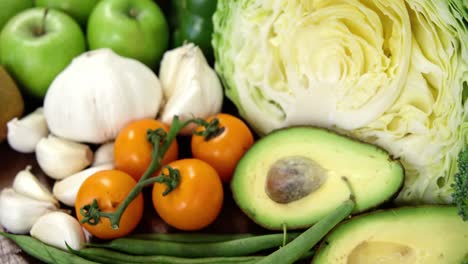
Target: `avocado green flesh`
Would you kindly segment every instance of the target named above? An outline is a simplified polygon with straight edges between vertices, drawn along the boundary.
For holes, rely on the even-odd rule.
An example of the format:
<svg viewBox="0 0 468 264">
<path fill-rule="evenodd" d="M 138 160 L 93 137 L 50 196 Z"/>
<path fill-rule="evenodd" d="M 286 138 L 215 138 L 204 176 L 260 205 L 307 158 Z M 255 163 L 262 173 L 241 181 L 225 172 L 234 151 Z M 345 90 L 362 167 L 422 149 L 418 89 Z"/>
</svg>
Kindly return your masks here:
<svg viewBox="0 0 468 264">
<path fill-rule="evenodd" d="M 458 215 L 456 207 L 433 207 L 408 207 L 368 214 L 356 217 L 340 225 L 326 237 L 312 263 L 317 264 L 366 264 L 370 263 L 379 264 L 389 264 L 393 263 L 406 264 L 462 264 L 468 256 L 468 222 L 463 222 Z"/>
<path fill-rule="evenodd" d="M 275 131 L 256 142 L 238 163 L 231 184 L 234 197 L 239 207 L 257 223 L 266 228 L 276 230 L 282 229 L 284 224 L 289 229 L 303 228 L 312 225 L 329 213 L 350 197 L 350 190 L 342 177 L 346 177 L 350 183 L 356 199 L 356 204 L 355 212 L 360 212 L 376 206 L 391 198 L 400 188 L 403 182 L 404 174 L 403 169 L 400 163 L 391 159 L 385 151 L 373 145 L 363 143 L 334 133 L 323 129 L 308 127 L 295 127 Z M 290 156 L 304 156 L 319 164 L 327 172 L 325 181 L 319 188 L 301 199 L 285 204 L 275 202 L 268 196 L 265 187 L 266 179 L 269 168 L 278 160 Z"/>
</svg>

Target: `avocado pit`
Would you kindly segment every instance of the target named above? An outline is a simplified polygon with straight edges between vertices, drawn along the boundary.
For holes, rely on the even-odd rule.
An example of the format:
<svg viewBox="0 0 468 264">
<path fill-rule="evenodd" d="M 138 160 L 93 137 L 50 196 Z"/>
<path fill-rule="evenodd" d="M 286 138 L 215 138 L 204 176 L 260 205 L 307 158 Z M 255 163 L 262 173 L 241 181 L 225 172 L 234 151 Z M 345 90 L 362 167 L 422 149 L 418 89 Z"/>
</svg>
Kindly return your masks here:
<svg viewBox="0 0 468 264">
<path fill-rule="evenodd" d="M 278 203 L 289 203 L 300 199 L 308 195 L 319 188 L 324 182 L 326 178 L 326 170 L 314 161 L 306 157 L 300 156 L 290 156 L 278 160 L 274 162 L 268 171 L 265 190 L 270 199 Z"/>
</svg>

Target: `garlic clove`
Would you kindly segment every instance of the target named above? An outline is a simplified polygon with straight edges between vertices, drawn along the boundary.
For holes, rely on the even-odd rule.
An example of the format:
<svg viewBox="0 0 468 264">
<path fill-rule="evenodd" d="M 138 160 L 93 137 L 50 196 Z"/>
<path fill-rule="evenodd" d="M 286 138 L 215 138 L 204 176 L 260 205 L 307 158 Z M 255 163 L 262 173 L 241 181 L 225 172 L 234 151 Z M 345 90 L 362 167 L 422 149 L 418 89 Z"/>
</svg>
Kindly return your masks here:
<svg viewBox="0 0 468 264">
<path fill-rule="evenodd" d="M 62 179 L 82 170 L 91 164 L 93 160 L 93 153 L 87 145 L 71 141 L 51 135 L 40 140 L 36 148 L 36 158 L 39 165 L 46 174 L 52 178 L 57 179 Z"/>
<path fill-rule="evenodd" d="M 161 121 L 167 124 L 171 123 L 174 116 L 177 115 L 182 121 L 193 117 L 206 118 L 220 112 L 223 100 L 223 92 L 220 80 L 213 69 L 209 66 L 200 48 L 191 43 L 189 43 L 165 53 L 162 60 L 159 74 L 164 94 L 165 102 L 160 116 Z M 181 134 L 190 134 L 195 126 L 193 125 L 185 128 L 181 131 Z"/>
<path fill-rule="evenodd" d="M 53 203 L 58 205 L 58 201 L 52 194 L 31 172 L 31 166 L 27 166 L 25 169 L 18 172 L 14 179 L 12 187 L 17 193 L 27 196 L 31 198 L 39 200 Z"/>
<path fill-rule="evenodd" d="M 19 152 L 26 153 L 32 153 L 35 149 L 38 142 L 43 138 L 47 136 L 49 132 L 44 114 L 42 108 L 35 109 L 35 111 L 20 119 L 14 118 L 7 123 L 7 140 L 10 146 L 15 150 Z"/>
<path fill-rule="evenodd" d="M 165 52 L 162 59 L 159 74 L 160 81 L 162 86 L 164 98 L 166 100 L 172 97 L 175 90 L 174 88 L 177 86 L 177 81 L 182 78 L 179 77 L 181 67 L 179 65 L 188 59 L 184 59 L 184 54 L 190 54 L 193 58 L 193 52 L 191 52 L 196 46 L 192 43 L 188 43 L 190 44 L 183 45 L 177 48 Z"/>
<path fill-rule="evenodd" d="M 86 228 L 82 227 L 82 230 L 84 234 L 85 240 L 86 241 L 91 241 L 93 238 L 93 236 Z"/>
<path fill-rule="evenodd" d="M 109 163 L 113 163 L 114 159 L 114 142 L 110 142 L 100 146 L 95 152 L 94 155 L 94 160 L 92 166 L 96 166 Z"/>
<path fill-rule="evenodd" d="M 77 219 L 63 212 L 50 212 L 40 217 L 31 228 L 30 232 L 31 236 L 46 244 L 67 250 L 66 243 L 73 249 L 77 250 L 81 249 L 86 241 L 82 228 Z"/>
<path fill-rule="evenodd" d="M 18 234 L 27 234 L 33 225 L 39 217 L 49 212 L 57 210 L 57 206 L 53 203 L 45 201 L 39 201 L 16 192 L 11 188 L 4 188 L 0 194 L 0 224 L 10 232 Z"/>
<path fill-rule="evenodd" d="M 97 172 L 104 170 L 109 170 L 114 168 L 113 164 L 111 163 L 88 168 L 62 180 L 56 182 L 53 187 L 53 193 L 56 198 L 64 204 L 68 206 L 74 207 L 78 191 L 84 181 L 89 177 Z"/>
</svg>

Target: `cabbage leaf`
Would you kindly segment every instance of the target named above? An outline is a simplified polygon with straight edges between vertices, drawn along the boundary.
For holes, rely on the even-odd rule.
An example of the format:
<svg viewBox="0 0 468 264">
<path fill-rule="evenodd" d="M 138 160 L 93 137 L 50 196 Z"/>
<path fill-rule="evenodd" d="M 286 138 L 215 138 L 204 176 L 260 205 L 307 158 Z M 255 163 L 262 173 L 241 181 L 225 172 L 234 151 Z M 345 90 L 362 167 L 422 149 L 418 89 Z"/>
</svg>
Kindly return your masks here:
<svg viewBox="0 0 468 264">
<path fill-rule="evenodd" d="M 468 140 L 467 104 L 465 103 L 468 92 L 468 1 L 459 0 L 220 0 L 213 19 L 214 25 L 213 45 L 216 59 L 216 69 L 224 83 L 226 95 L 234 102 L 240 113 L 259 134 L 264 135 L 275 129 L 295 125 L 314 125 L 336 130 L 382 147 L 401 160 L 406 172 L 405 184 L 397 199 L 404 203 L 451 203 L 451 184 L 457 169 L 456 157 Z"/>
</svg>

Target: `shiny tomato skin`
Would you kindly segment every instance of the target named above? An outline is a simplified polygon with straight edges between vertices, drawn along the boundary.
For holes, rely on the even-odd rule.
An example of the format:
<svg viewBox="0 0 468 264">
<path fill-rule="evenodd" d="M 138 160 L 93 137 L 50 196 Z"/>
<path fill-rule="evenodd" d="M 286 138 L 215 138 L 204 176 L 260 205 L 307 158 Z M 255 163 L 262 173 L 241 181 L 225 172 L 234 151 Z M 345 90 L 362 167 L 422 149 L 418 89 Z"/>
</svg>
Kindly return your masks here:
<svg viewBox="0 0 468 264">
<path fill-rule="evenodd" d="M 173 168 L 179 170 L 180 174 L 180 183 L 174 190 L 165 196 L 162 195 L 167 186 L 156 182 L 153 187 L 153 191 L 152 195 L 153 205 L 161 218 L 170 225 L 178 229 L 188 231 L 199 230 L 211 224 L 217 217 L 221 210 L 223 202 L 223 188 L 222 183 L 215 169 L 205 162 L 197 159 L 183 159 L 167 164 Z M 167 169 L 163 169 L 163 172 L 167 173 Z"/>
<path fill-rule="evenodd" d="M 124 172 L 116 170 L 106 170 L 95 173 L 84 181 L 77 194 L 75 205 L 75 210 L 78 220 L 81 221 L 83 217 L 80 212 L 80 208 L 91 203 L 96 199 L 101 210 L 105 212 L 114 212 L 127 196 L 130 191 L 137 183 L 131 176 Z M 119 229 L 113 229 L 108 218 L 101 218 L 99 223 L 96 225 L 83 224 L 84 228 L 94 236 L 103 239 L 112 239 L 122 237 L 132 232 L 141 220 L 143 214 L 144 202 L 141 192 L 130 204 L 124 212 L 120 221 Z"/>
<path fill-rule="evenodd" d="M 192 156 L 195 158 L 200 159 L 208 163 L 216 169 L 223 182 L 228 183 L 231 179 L 236 166 L 240 159 L 245 153 L 254 143 L 254 137 L 248 126 L 240 119 L 228 114 L 221 113 L 206 119 L 208 122 L 217 117 L 221 125 L 224 129 L 220 134 L 206 141 L 203 136 L 194 135 L 192 136 L 191 145 Z M 203 131 L 204 127 L 198 127 L 196 131 Z"/>
<path fill-rule="evenodd" d="M 148 128 L 154 130 L 158 128 L 163 128 L 167 133 L 169 129 L 167 125 L 155 119 L 141 119 L 132 122 L 127 125 L 121 130 L 116 138 L 114 146 L 114 161 L 116 169 L 121 170 L 129 174 L 138 181 L 151 163 L 151 154 L 154 147 L 147 140 L 146 136 Z M 171 144 L 163 159 L 162 164 L 163 165 L 175 160 L 178 158 L 178 144 L 175 139 Z"/>
</svg>

